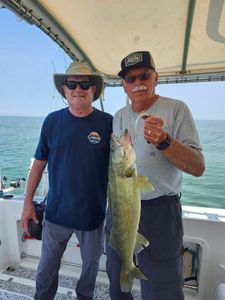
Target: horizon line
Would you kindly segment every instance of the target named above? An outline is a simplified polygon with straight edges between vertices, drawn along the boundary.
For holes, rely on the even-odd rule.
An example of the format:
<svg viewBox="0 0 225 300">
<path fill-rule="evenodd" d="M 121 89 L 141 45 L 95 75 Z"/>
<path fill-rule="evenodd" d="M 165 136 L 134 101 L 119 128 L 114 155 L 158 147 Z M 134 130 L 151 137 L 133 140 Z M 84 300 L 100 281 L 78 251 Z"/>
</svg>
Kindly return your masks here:
<svg viewBox="0 0 225 300">
<path fill-rule="evenodd" d="M 48 114 L 44 115 L 38 116 L 32 115 L 0 115 L 0 117 L 22 117 L 27 118 L 25 117 L 34 118 L 45 118 Z M 193 119 L 196 121 L 225 121 L 225 119 Z"/>
</svg>

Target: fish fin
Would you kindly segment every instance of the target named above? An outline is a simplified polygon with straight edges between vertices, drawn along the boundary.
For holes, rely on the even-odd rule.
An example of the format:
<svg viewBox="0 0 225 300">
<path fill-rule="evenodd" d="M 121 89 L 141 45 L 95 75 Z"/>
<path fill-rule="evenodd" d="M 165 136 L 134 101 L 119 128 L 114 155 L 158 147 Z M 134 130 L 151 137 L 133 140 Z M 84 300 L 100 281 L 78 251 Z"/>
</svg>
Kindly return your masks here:
<svg viewBox="0 0 225 300">
<path fill-rule="evenodd" d="M 128 270 L 123 267 L 123 265 L 122 264 L 120 275 L 120 287 L 122 292 L 126 292 L 126 293 L 131 291 L 132 287 L 133 281 L 134 278 L 138 279 L 142 279 L 147 280 L 146 276 L 140 272 L 140 271 L 134 264 L 131 270 Z"/>
<path fill-rule="evenodd" d="M 134 253 L 136 254 L 140 252 L 140 251 L 144 249 L 144 247 L 148 247 L 149 245 L 149 241 L 144 236 L 139 233 L 137 233 L 136 240 L 135 248 L 134 249 Z"/>
<path fill-rule="evenodd" d="M 135 186 L 136 188 L 144 193 L 150 192 L 154 191 L 154 186 L 149 181 L 148 177 L 143 175 L 138 175 L 136 178 L 135 182 Z"/>
</svg>

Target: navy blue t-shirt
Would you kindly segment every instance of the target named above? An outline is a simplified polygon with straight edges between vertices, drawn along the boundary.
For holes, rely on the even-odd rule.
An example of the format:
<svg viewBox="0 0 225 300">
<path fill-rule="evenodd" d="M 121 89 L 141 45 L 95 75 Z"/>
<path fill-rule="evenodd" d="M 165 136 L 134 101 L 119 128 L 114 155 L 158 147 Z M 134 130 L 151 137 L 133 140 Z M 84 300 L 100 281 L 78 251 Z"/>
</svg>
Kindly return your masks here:
<svg viewBox="0 0 225 300">
<path fill-rule="evenodd" d="M 43 124 L 40 139 L 35 154 L 35 159 L 48 161 L 49 183 L 49 189 L 47 198 L 46 219 L 47 220 L 56 224 L 80 230 L 93 230 L 98 227 L 105 217 L 107 192 L 108 172 L 110 145 L 110 140 L 112 129 L 112 116 L 96 109 L 92 113 L 86 117 L 74 117 L 67 108 L 52 113 L 47 116 Z"/>
</svg>

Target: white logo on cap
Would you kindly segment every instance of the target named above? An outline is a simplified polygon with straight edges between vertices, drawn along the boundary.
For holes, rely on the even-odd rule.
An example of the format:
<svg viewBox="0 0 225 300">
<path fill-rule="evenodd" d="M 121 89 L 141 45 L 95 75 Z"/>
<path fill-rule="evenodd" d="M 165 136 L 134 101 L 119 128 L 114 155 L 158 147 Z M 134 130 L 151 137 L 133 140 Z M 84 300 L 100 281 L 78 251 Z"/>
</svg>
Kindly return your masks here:
<svg viewBox="0 0 225 300">
<path fill-rule="evenodd" d="M 132 65 L 136 65 L 135 64 L 143 61 L 142 53 L 135 53 L 131 55 L 129 55 L 129 56 L 125 58 L 125 67 Z"/>
</svg>

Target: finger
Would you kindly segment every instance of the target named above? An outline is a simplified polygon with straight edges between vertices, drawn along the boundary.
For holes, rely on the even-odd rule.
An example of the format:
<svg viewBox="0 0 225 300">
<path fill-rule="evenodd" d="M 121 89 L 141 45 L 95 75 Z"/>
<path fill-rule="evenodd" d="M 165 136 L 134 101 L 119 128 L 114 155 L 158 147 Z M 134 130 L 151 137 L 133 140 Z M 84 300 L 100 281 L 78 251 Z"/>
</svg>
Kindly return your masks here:
<svg viewBox="0 0 225 300">
<path fill-rule="evenodd" d="M 28 219 L 27 221 L 23 221 L 23 228 L 24 232 L 28 234 L 29 236 L 28 223 Z"/>
<path fill-rule="evenodd" d="M 33 220 L 37 225 L 39 222 L 36 216 L 34 218 L 33 216 Z"/>
<path fill-rule="evenodd" d="M 142 119 L 146 120 L 144 119 L 149 118 L 152 116 L 150 115 L 144 114 L 143 116 L 142 114 Z"/>
<path fill-rule="evenodd" d="M 162 119 L 158 117 L 151 116 L 151 117 L 145 119 L 146 124 L 153 125 L 158 127 L 159 126 L 163 126 L 164 124 L 163 119 Z"/>
<path fill-rule="evenodd" d="M 150 145 L 151 141 L 151 130 L 150 129 L 146 129 L 144 132 L 144 137 L 148 144 L 149 143 Z"/>
</svg>

